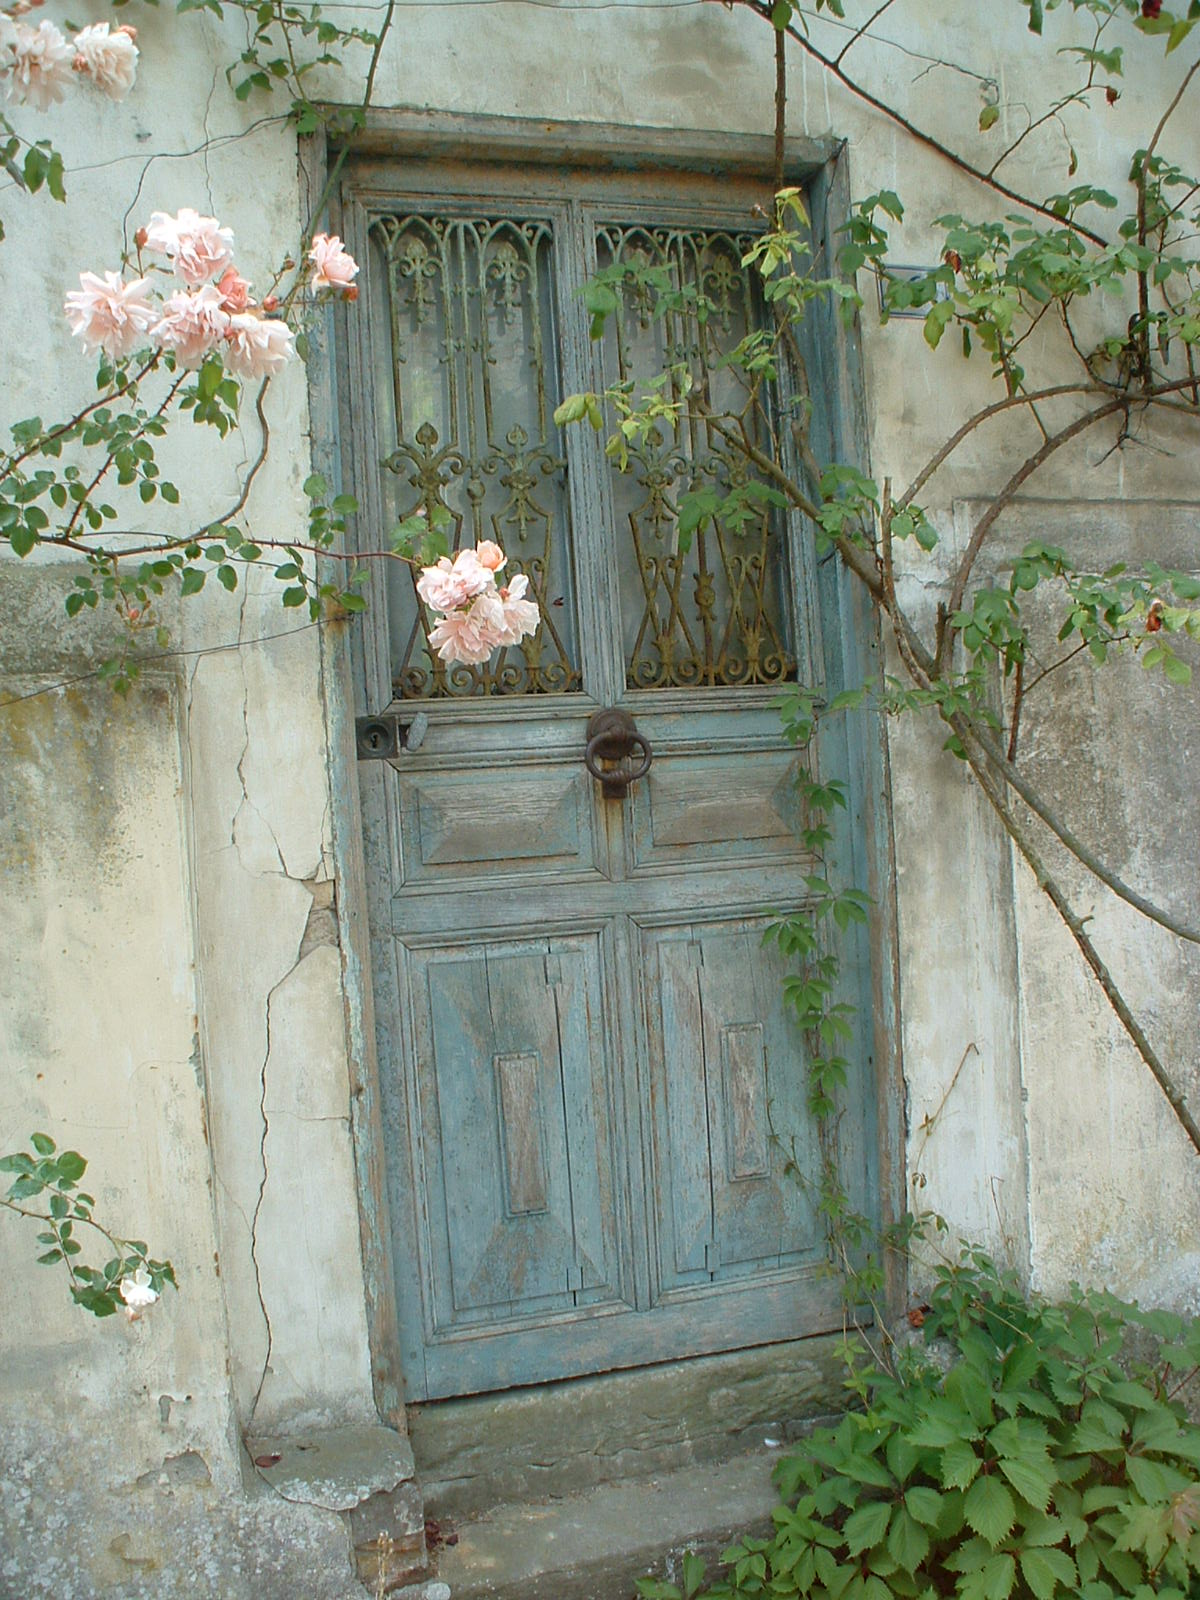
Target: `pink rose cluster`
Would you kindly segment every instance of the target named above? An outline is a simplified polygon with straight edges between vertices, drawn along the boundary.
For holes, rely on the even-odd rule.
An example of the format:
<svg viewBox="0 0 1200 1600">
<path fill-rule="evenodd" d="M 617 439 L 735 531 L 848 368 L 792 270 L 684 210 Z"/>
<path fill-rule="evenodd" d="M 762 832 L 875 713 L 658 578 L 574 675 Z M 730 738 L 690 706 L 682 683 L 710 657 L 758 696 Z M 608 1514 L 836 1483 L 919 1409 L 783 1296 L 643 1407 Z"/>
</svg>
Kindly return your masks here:
<svg viewBox="0 0 1200 1600">
<path fill-rule="evenodd" d="M 517 644 L 537 629 L 540 619 L 538 605 L 525 597 L 529 579 L 521 573 L 501 587 L 497 575 L 507 562 L 503 550 L 493 542 L 485 540 L 472 549 L 466 549 L 423 569 L 417 584 L 417 594 L 430 609 L 441 614 L 428 639 L 441 660 L 476 665 L 485 662 L 496 649 Z"/>
<path fill-rule="evenodd" d="M 227 369 L 242 378 L 256 380 L 275 375 L 294 354 L 294 332 L 282 318 L 270 315 L 279 306 L 275 296 L 267 296 L 260 306 L 252 299 L 248 280 L 239 274 L 233 260 L 233 233 L 216 220 L 185 207 L 173 216 L 157 210 L 136 236 L 140 268 L 143 252 L 165 258 L 167 269 L 152 263 L 144 275 L 131 278 L 116 272 L 80 274 L 80 289 L 67 294 L 64 309 L 73 331 L 87 349 L 102 350 L 117 360 L 146 345 L 170 351 L 181 368 L 196 369 L 213 352 L 219 353 Z M 338 241 L 316 236 L 329 247 L 328 282 L 349 284 L 358 269 Z M 154 274 L 170 270 L 175 283 L 165 293 Z"/>
<path fill-rule="evenodd" d="M 94 23 L 77 31 L 70 41 L 54 23 L 44 19 L 36 27 L 21 19 L 42 0 L 17 0 L 9 9 L 0 10 L 0 90 L 7 101 L 43 111 L 63 100 L 74 73 L 84 77 L 109 98 L 123 101 L 135 82 L 139 52 L 135 42 L 136 29 L 128 25 L 113 27 L 107 22 Z"/>
</svg>

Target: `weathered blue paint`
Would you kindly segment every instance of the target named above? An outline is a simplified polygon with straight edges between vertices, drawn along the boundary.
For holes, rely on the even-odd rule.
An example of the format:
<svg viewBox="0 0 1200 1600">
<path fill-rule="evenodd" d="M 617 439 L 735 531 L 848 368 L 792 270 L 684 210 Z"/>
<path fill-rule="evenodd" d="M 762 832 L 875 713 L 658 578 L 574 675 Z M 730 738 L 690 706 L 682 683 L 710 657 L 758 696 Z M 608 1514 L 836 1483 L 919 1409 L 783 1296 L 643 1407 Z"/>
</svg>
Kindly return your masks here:
<svg viewBox="0 0 1200 1600">
<path fill-rule="evenodd" d="M 840 1309 L 810 1191 L 783 1170 L 788 1160 L 816 1176 L 816 1134 L 805 1105 L 804 1045 L 783 1004 L 781 957 L 761 942 L 768 910 L 804 911 L 806 859 L 797 841 L 796 762 L 849 779 L 856 801 L 842 839 L 848 862 L 860 859 L 862 753 L 837 732 L 803 756 L 782 744 L 771 689 L 626 691 L 615 607 L 622 547 L 596 452 L 571 456 L 570 478 L 583 694 L 433 704 L 422 748 L 364 776 L 364 823 L 387 1193 L 402 1361 L 409 1399 L 461 1393 L 793 1337 L 838 1325 Z M 857 619 L 831 575 L 809 566 L 810 541 L 792 529 L 793 644 L 804 680 L 836 688 L 856 675 Z M 870 1207 L 876 1181 L 869 943 L 851 936 L 846 996 L 865 1001 L 839 1141 L 853 1200 Z M 651 774 L 623 800 L 606 800 L 581 765 L 588 717 L 599 705 L 624 704 L 656 750 Z M 383 517 L 368 440 L 376 437 L 366 332 L 360 331 L 345 429 L 360 442 L 353 485 L 370 518 Z M 564 258 L 558 278 L 562 381 L 567 392 L 595 381 L 575 268 Z M 504 177 L 505 209 L 551 215 L 560 230 L 586 229 L 588 209 L 569 176 L 541 172 L 537 194 Z M 346 193 L 340 221 L 353 249 L 389 182 L 372 168 L 370 194 Z M 368 708 L 380 708 L 390 653 L 374 636 L 359 667 Z M 693 187 L 684 201 L 716 224 L 748 195 Z M 414 205 L 413 184 L 446 182 L 434 167 L 399 175 Z M 663 200 L 649 187 L 629 207 L 643 216 Z M 815 372 L 834 359 L 827 349 L 811 356 Z"/>
</svg>

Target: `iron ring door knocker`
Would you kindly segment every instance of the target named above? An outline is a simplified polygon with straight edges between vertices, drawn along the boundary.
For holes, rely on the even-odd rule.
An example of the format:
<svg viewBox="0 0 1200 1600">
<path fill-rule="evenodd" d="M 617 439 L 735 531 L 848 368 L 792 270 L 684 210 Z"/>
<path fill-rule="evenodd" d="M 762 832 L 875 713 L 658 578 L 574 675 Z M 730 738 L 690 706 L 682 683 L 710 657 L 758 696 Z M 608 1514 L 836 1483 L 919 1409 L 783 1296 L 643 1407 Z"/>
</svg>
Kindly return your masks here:
<svg viewBox="0 0 1200 1600">
<path fill-rule="evenodd" d="M 627 711 L 611 707 L 593 713 L 586 728 L 587 742 L 584 759 L 587 771 L 601 782 L 604 798 L 623 799 L 630 784 L 646 775 L 653 760 L 652 746 L 637 729 L 632 717 Z M 620 762 L 630 758 L 638 748 L 641 752 L 641 763 L 632 769 L 599 767 L 598 761 Z"/>
</svg>

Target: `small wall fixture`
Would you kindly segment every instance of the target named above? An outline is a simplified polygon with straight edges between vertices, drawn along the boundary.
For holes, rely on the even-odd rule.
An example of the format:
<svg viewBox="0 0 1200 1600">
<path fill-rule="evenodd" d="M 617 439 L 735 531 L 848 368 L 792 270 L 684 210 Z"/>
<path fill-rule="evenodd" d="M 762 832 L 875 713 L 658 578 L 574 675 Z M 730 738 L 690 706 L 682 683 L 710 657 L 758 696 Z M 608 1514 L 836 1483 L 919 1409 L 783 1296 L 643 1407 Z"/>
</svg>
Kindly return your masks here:
<svg viewBox="0 0 1200 1600">
<path fill-rule="evenodd" d="M 423 741 L 428 728 L 428 716 L 422 711 L 406 717 L 392 712 L 356 717 L 356 747 L 359 760 L 390 760 L 407 751 L 415 751 Z"/>
</svg>

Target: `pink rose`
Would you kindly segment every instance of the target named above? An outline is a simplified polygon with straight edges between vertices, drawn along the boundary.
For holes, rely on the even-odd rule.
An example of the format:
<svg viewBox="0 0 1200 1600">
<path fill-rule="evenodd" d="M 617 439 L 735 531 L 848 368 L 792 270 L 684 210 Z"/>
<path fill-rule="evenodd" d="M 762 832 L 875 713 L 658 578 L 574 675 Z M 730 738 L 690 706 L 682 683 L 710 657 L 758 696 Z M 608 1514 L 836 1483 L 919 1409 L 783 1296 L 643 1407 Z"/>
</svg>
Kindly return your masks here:
<svg viewBox="0 0 1200 1600">
<path fill-rule="evenodd" d="M 310 284 L 312 291 L 328 288 L 347 290 L 360 270 L 355 261 L 345 250 L 339 236 L 329 236 L 322 233 L 314 236 L 308 258 L 314 269 Z"/>
<path fill-rule="evenodd" d="M 417 594 L 434 611 L 451 612 L 494 585 L 493 573 L 479 562 L 475 549 L 466 549 L 458 552 L 452 561 L 444 557 L 434 566 L 425 567 L 417 584 Z"/>
<path fill-rule="evenodd" d="M 496 619 L 491 607 L 478 599 L 469 611 L 454 610 L 441 617 L 429 636 L 429 643 L 442 660 L 476 665 L 486 661 L 500 642 L 495 630 Z"/>
<path fill-rule="evenodd" d="M 249 295 L 250 282 L 238 274 L 235 267 L 231 265 L 225 269 L 217 285 L 223 309 L 229 312 L 244 312 L 251 303 Z"/>
<path fill-rule="evenodd" d="M 494 622 L 494 631 L 500 644 L 515 645 L 523 638 L 534 633 L 540 623 L 540 612 L 536 603 L 523 598 L 528 586 L 528 577 L 521 573 L 513 578 L 508 586 L 499 590 L 500 617 Z"/>
<path fill-rule="evenodd" d="M 208 284 L 193 291 L 176 291 L 164 304 L 162 317 L 154 331 L 154 338 L 165 348 L 174 352 L 177 361 L 183 368 L 198 368 L 209 353 L 218 346 L 228 333 L 231 319 L 222 307 L 219 292 L 215 286 Z"/>
<path fill-rule="evenodd" d="M 150 282 L 145 277 L 125 282 L 118 273 L 110 271 L 101 276 L 86 271 L 80 275 L 81 289 L 67 294 L 64 309 L 74 336 L 81 338 L 86 349 L 102 349 L 115 360 L 127 355 L 142 342 L 157 318 L 157 309 L 149 302 Z"/>
<path fill-rule="evenodd" d="M 286 364 L 293 354 L 294 336 L 290 327 L 282 320 L 264 318 L 251 313 L 240 313 L 229 317 L 228 345 L 224 358 L 229 369 L 241 377 L 254 380 L 272 376 Z"/>
<path fill-rule="evenodd" d="M 501 547 L 494 542 L 485 540 L 477 544 L 475 548 L 475 554 L 481 565 L 494 573 L 499 571 L 506 564 L 506 558 Z"/>
<path fill-rule="evenodd" d="M 110 31 L 108 22 L 100 22 L 81 29 L 74 37 L 74 69 L 90 77 L 99 89 L 110 98 L 118 101 L 124 99 L 134 84 L 139 53 L 130 30 L 118 29 Z"/>
<path fill-rule="evenodd" d="M 231 230 L 220 227 L 215 218 L 201 216 L 191 208 L 182 208 L 174 218 L 163 212 L 153 212 L 146 233 L 146 248 L 165 255 L 172 261 L 177 276 L 192 288 L 220 278 L 232 262 L 233 235 Z"/>
<path fill-rule="evenodd" d="M 44 111 L 63 99 L 71 76 L 72 48 L 56 25 L 44 20 L 35 28 L 21 22 L 5 29 L 4 52 L 6 60 L 0 60 L 0 78 L 8 100 Z"/>
</svg>

